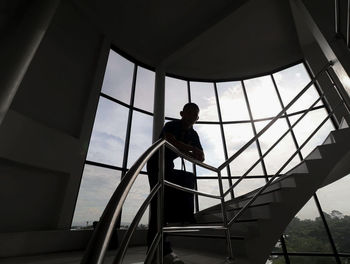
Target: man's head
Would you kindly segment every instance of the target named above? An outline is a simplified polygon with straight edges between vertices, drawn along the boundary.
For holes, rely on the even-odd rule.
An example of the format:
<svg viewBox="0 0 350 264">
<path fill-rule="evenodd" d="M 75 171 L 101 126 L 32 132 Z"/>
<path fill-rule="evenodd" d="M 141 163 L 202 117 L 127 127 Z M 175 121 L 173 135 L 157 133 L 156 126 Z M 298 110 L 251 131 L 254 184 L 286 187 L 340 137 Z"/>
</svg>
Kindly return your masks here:
<svg viewBox="0 0 350 264">
<path fill-rule="evenodd" d="M 180 113 L 182 120 L 185 124 L 187 126 L 191 126 L 198 120 L 199 116 L 199 108 L 197 104 L 193 103 L 188 103 L 184 105 L 183 109 Z"/>
</svg>

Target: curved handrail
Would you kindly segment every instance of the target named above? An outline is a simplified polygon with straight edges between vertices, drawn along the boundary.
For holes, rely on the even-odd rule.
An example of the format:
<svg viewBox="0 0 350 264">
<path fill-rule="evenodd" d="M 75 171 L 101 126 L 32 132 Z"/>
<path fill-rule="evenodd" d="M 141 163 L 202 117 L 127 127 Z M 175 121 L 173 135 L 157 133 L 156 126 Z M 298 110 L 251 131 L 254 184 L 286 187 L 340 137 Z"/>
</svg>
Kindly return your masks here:
<svg viewBox="0 0 350 264">
<path fill-rule="evenodd" d="M 227 166 L 255 141 L 284 114 L 300 97 L 312 85 L 321 74 L 334 64 L 330 61 L 298 94 L 293 100 L 256 135 L 221 165 L 217 168 L 204 163 L 184 154 L 171 144 L 164 139 L 160 139 L 150 146 L 139 158 L 125 175 L 116 189 L 106 207 L 89 243 L 82 260 L 81 263 L 95 263 L 102 264 L 114 228 L 126 198 L 133 184 L 141 170 L 152 155 L 164 145 L 173 151 L 179 156 L 184 158 L 199 166 L 218 173 L 220 192 L 220 196 L 216 196 L 187 188 L 165 181 L 164 184 L 184 191 L 213 198 L 221 199 L 223 218 L 224 216 L 224 228 L 228 229 L 236 219 L 241 216 L 249 205 L 253 203 L 258 196 L 265 190 L 296 154 L 296 151 L 292 156 L 282 167 L 253 197 L 232 219 L 228 222 L 225 216 L 225 207 L 224 198 L 227 193 L 222 191 L 222 180 L 220 174 L 221 170 Z M 115 263 L 120 263 L 124 255 L 131 236 L 135 230 L 140 219 L 144 211 L 154 196 L 161 188 L 161 183 L 158 183 L 157 188 L 153 188 L 150 195 L 148 196 L 139 210 L 127 234 L 122 243 L 123 249 L 118 252 Z M 152 244 L 151 249 L 149 252 L 152 256 L 156 247 L 161 240 L 160 233 L 158 233 Z M 316 130 L 317 131 L 324 123 L 334 111 L 334 109 Z M 306 143 L 305 141 L 297 150 L 298 152 Z M 146 258 L 148 263 L 150 258 L 149 253 Z M 314 132 L 306 141 L 313 136 Z M 229 240 L 229 233 L 227 234 Z"/>
<path fill-rule="evenodd" d="M 128 194 L 139 173 L 149 159 L 158 149 L 164 145 L 166 146 L 175 152 L 180 156 L 204 168 L 217 172 L 217 169 L 209 165 L 194 159 L 191 157 L 182 153 L 175 147 L 164 139 L 159 139 L 140 156 L 139 158 L 125 175 L 122 179 L 109 201 L 103 213 L 100 221 L 89 243 L 81 262 L 82 264 L 95 263 L 102 263 L 114 228 L 118 217 L 121 213 L 121 209 Z M 210 196 L 211 194 L 197 192 L 197 194 Z M 185 191 L 191 191 L 189 189 Z"/>
</svg>

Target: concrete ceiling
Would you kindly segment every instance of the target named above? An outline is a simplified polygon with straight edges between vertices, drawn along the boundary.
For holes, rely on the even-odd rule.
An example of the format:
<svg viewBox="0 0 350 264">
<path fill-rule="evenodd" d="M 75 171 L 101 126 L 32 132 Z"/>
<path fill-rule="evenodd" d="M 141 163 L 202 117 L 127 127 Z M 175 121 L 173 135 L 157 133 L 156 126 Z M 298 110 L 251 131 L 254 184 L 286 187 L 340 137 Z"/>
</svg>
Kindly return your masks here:
<svg viewBox="0 0 350 264">
<path fill-rule="evenodd" d="M 299 45 L 289 5 L 289 0 L 172 0 L 73 0 L 78 7 L 110 38 L 115 47 L 135 60 L 151 67 L 157 67 L 163 65 L 167 73 L 191 79 L 216 80 L 236 79 L 263 74 L 292 63 L 302 59 L 302 54 Z"/>
</svg>

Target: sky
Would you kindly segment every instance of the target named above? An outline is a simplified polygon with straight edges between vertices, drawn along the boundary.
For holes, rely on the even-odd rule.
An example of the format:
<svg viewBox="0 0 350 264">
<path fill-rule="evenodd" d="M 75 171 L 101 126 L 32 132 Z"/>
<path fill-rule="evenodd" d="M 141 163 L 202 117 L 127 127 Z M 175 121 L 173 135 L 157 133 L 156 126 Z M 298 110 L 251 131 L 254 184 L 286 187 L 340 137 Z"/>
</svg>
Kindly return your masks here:
<svg viewBox="0 0 350 264">
<path fill-rule="evenodd" d="M 98 108 L 89 147 L 87 160 L 122 167 L 129 109 L 100 96 Z M 121 179 L 120 171 L 85 165 L 72 226 L 89 224 L 99 219 L 108 201 Z M 272 117 L 279 113 L 282 109 L 270 75 L 243 81 L 251 108 L 253 119 Z M 130 94 L 133 76 L 134 65 L 111 50 L 103 83 L 102 92 L 128 104 L 130 103 Z M 223 121 L 249 120 L 249 114 L 241 81 L 217 83 L 218 98 Z M 127 165 L 129 168 L 143 152 L 151 145 L 152 131 L 152 116 L 133 110 L 129 153 Z M 199 134 L 206 157 L 207 164 L 217 167 L 225 161 L 220 125 L 216 124 L 195 124 L 194 128 Z M 284 106 L 308 83 L 309 78 L 303 65 L 300 64 L 272 75 L 279 89 Z M 200 106 L 200 121 L 219 121 L 217 102 L 215 96 L 213 83 L 190 82 L 191 92 L 191 100 Z M 324 211 L 338 210 L 349 215 L 350 209 L 346 202 L 350 197 L 344 186 L 350 183 L 349 175 L 341 180 L 321 189 L 317 193 Z M 180 118 L 179 112 L 188 100 L 187 81 L 166 77 L 165 92 L 165 116 L 175 118 Z M 135 99 L 134 106 L 150 112 L 153 112 L 154 72 L 138 67 L 137 72 Z M 148 175 L 141 174 L 134 184 L 126 200 L 122 214 L 122 224 L 129 224 L 149 192 Z M 223 128 L 229 157 L 254 136 L 251 122 L 235 124 L 224 124 Z M 268 174 L 274 174 L 296 149 L 291 134 L 288 134 L 277 147 L 268 154 L 264 160 Z M 324 108 L 310 112 L 295 128 L 294 130 L 299 146 L 326 115 Z M 259 157 L 255 142 L 230 165 L 231 175 L 240 176 L 247 171 Z M 261 138 L 259 142 L 263 153 L 289 128 L 285 119 L 279 119 Z M 321 144 L 333 127 L 330 121 L 328 122 L 302 150 L 302 154 L 305 158 L 317 145 Z M 288 113 L 307 109 L 318 97 L 316 89 L 312 87 L 296 104 L 291 107 Z M 262 186 L 266 181 L 262 179 L 249 179 L 241 182 L 235 190 L 235 195 L 241 195 Z M 198 190 L 218 195 L 218 180 L 198 180 Z M 313 219 L 319 215 L 312 200 L 296 215 L 302 219 Z M 217 203 L 216 200 L 200 197 L 200 210 Z M 263 175 L 262 165 L 258 163 L 248 175 Z M 214 175 L 213 173 L 197 167 L 197 174 L 203 176 Z M 300 162 L 297 155 L 283 172 L 287 171 Z M 268 122 L 267 121 L 254 122 L 258 133 Z M 148 210 L 140 222 L 147 225 L 148 219 Z M 292 124 L 296 121 L 300 114 L 289 118 Z M 224 180 L 224 188 L 228 188 L 228 182 Z M 176 161 L 176 167 L 180 168 L 180 162 Z M 191 170 L 191 164 L 187 164 L 187 169 Z M 226 169 L 222 174 L 227 175 Z"/>
</svg>

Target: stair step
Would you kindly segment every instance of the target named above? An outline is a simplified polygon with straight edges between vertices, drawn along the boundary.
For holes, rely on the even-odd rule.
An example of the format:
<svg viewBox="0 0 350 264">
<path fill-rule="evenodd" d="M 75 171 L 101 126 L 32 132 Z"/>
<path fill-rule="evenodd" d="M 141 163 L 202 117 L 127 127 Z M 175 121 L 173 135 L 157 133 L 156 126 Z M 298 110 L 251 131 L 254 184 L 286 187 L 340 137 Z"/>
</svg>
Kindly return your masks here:
<svg viewBox="0 0 350 264">
<path fill-rule="evenodd" d="M 328 135 L 323 144 L 329 144 L 342 142 L 347 141 L 349 140 L 350 130 L 349 128 L 344 128 L 342 129 L 330 131 L 332 132 Z"/>
<path fill-rule="evenodd" d="M 309 172 L 307 167 L 305 163 L 306 162 L 302 162 L 287 172 L 286 175 L 299 174 L 307 174 Z"/>
<path fill-rule="evenodd" d="M 224 235 L 207 234 L 197 233 L 182 233 L 178 232 L 180 233 L 170 233 L 167 235 L 171 236 L 188 237 L 192 237 L 207 238 L 211 239 L 209 238 L 215 239 L 213 238 L 221 239 L 225 239 L 226 241 L 226 236 Z M 242 236 L 232 236 L 232 235 L 230 236 L 231 240 L 243 240 L 246 239 Z"/>
<path fill-rule="evenodd" d="M 227 256 L 226 237 L 214 235 L 209 237 L 205 235 L 201 236 L 184 236 L 175 234 L 171 234 L 168 238 L 174 248 L 184 248 L 193 250 L 197 250 L 201 252 L 208 252 L 215 253 L 219 254 L 223 256 Z M 232 247 L 233 251 L 235 257 L 239 257 L 246 258 L 247 254 L 246 252 L 245 239 L 240 237 L 233 236 L 231 240 Z M 210 242 L 208 244 L 208 237 Z"/>
<path fill-rule="evenodd" d="M 163 232 L 167 233 L 178 232 L 197 232 L 203 230 L 227 230 L 227 228 L 221 225 L 189 225 L 187 226 L 169 226 L 163 227 Z"/>
</svg>

